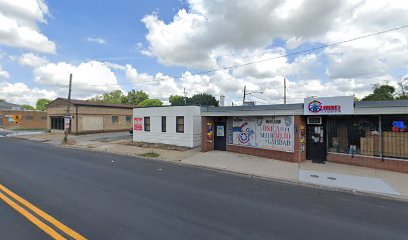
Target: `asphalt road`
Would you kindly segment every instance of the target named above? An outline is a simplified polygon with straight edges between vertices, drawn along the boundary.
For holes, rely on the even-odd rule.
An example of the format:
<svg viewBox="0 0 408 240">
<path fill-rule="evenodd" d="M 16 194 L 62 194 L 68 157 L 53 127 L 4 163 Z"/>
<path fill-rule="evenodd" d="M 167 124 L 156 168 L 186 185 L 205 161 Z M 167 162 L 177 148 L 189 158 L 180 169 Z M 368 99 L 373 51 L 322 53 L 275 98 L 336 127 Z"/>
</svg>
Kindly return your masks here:
<svg viewBox="0 0 408 240">
<path fill-rule="evenodd" d="M 105 153 L 60 148 L 45 144 L 10 138 L 0 138 L 0 183 L 83 235 L 89 239 L 195 239 L 325 239 L 408 239 L 408 204 L 406 203 L 356 195 L 342 192 L 328 191 L 213 171 L 163 162 L 109 154 Z M 46 235 L 0 200 L 0 239 L 49 239 Z"/>
</svg>

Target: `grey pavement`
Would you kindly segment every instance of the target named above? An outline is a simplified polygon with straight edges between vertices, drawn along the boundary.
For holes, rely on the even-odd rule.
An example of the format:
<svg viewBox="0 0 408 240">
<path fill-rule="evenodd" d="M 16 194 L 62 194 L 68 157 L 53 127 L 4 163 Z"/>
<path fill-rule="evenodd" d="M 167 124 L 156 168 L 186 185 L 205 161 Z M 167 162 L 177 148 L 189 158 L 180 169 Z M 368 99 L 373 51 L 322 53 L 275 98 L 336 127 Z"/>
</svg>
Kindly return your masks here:
<svg viewBox="0 0 408 240">
<path fill-rule="evenodd" d="M 184 159 L 180 161 L 186 164 L 218 169 L 228 171 L 281 180 L 311 184 L 345 190 L 349 190 L 408 200 L 408 174 L 342 164 L 328 162 L 325 164 L 317 164 L 307 161 L 300 163 L 295 163 L 276 160 L 229 152 L 221 151 L 209 151 L 211 152 L 200 153 Z"/>
<path fill-rule="evenodd" d="M 343 188 L 343 187 L 353 189 L 359 191 L 371 192 L 376 193 L 396 195 L 400 195 L 400 193 L 398 192 L 383 180 L 378 178 L 370 177 L 353 176 L 346 174 L 333 173 L 314 171 L 302 170 L 302 168 L 299 172 L 299 180 L 310 183 L 328 186 Z"/>
<path fill-rule="evenodd" d="M 0 138 L 0 183 L 9 188 L 89 239 L 284 239 L 406 239 L 408 232 L 406 221 L 408 217 L 408 203 L 309 187 L 266 180 L 172 163 L 106 153 L 64 148 L 16 138 Z M 22 229 L 29 229 L 17 214 L 0 214 L 0 222 L 12 222 L 7 229 L 1 230 L 10 236 Z M 29 238 L 26 234 L 23 239 L 42 239 L 34 229 Z M 6 207 L 0 205 L 0 211 Z"/>
<path fill-rule="evenodd" d="M 152 151 L 160 155 L 158 159 L 163 160 L 181 162 L 185 164 L 204 167 L 274 179 L 312 184 L 339 189 L 363 192 L 401 199 L 408 200 L 408 174 L 376 169 L 329 162 L 325 164 L 316 164 L 309 161 L 305 161 L 301 163 L 294 163 L 223 151 L 212 151 L 203 153 L 197 148 L 186 151 L 178 151 L 165 149 L 141 147 L 119 144 L 119 142 L 124 142 L 131 141 L 131 135 L 126 132 L 118 132 L 116 133 L 102 133 L 74 136 L 70 136 L 74 143 L 67 146 L 69 147 L 80 148 L 90 150 L 108 152 L 134 156 L 138 156 Z M 63 135 L 59 134 L 42 134 L 30 136 L 18 136 L 27 139 L 44 142 L 61 147 Z M 311 175 L 322 175 L 319 177 L 311 177 Z M 313 173 L 305 175 L 309 171 Z"/>
<path fill-rule="evenodd" d="M 44 132 L 46 131 L 30 130 L 16 130 L 18 131 L 7 129 L 0 129 L 0 137 L 8 137 L 23 136 L 30 135 L 30 136 L 34 135 L 38 135 L 46 133 Z"/>
</svg>

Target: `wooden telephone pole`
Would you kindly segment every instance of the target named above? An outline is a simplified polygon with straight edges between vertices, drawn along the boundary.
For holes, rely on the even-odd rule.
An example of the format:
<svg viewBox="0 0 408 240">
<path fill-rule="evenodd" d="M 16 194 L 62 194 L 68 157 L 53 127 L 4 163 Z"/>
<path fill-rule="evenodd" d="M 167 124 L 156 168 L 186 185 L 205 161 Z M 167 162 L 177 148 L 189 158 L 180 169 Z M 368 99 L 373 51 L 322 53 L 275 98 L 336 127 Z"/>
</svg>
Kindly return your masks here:
<svg viewBox="0 0 408 240">
<path fill-rule="evenodd" d="M 286 83 L 286 78 L 284 78 L 284 104 L 286 104 L 287 100 L 286 102 L 287 97 L 286 94 L 287 90 Z"/>
<path fill-rule="evenodd" d="M 67 104 L 67 109 L 66 114 L 64 118 L 64 143 L 67 143 L 68 141 L 68 135 L 70 130 L 71 124 L 70 106 L 71 95 L 72 87 L 72 74 L 70 74 L 69 81 L 69 86 Z"/>
</svg>

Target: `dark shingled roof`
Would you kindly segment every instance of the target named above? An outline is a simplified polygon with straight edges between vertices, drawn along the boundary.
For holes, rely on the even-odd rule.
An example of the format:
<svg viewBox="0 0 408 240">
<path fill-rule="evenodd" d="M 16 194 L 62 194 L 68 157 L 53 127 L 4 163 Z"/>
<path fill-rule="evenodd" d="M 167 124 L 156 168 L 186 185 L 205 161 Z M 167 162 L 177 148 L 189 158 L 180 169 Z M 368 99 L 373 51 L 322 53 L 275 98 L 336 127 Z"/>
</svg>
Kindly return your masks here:
<svg viewBox="0 0 408 240">
<path fill-rule="evenodd" d="M 137 107 L 135 105 L 123 104 L 114 104 L 98 102 L 91 101 L 85 100 L 80 100 L 72 99 L 70 100 L 73 105 L 89 106 L 102 107 L 121 108 L 130 108 L 132 109 Z M 58 98 L 53 101 L 53 102 L 58 100 L 67 101 L 67 99 L 63 98 Z"/>
<path fill-rule="evenodd" d="M 21 110 L 23 109 L 21 105 L 16 104 L 4 101 L 0 101 L 0 109 L 3 110 L 21 109 Z"/>
</svg>

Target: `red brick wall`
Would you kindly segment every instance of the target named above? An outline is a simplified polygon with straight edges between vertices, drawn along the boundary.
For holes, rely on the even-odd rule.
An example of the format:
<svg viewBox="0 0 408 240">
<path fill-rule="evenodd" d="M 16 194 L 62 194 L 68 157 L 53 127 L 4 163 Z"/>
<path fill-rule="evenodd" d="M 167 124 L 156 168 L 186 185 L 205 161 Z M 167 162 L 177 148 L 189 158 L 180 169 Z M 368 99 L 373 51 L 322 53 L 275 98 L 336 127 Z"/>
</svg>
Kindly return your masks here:
<svg viewBox="0 0 408 240">
<path fill-rule="evenodd" d="M 352 156 L 347 154 L 327 153 L 327 161 L 332 162 L 347 164 L 353 165 L 373 168 L 394 171 L 408 173 L 408 161 L 393 159 L 387 159 L 381 160 L 383 159 L 373 157 L 365 156 L 360 156 L 356 155 Z"/>
<path fill-rule="evenodd" d="M 207 123 L 212 123 L 214 127 L 214 118 L 212 117 L 202 117 L 202 135 L 201 133 L 202 138 L 201 151 L 204 152 L 210 151 L 214 150 L 214 139 L 211 143 L 207 141 Z"/>
<path fill-rule="evenodd" d="M 38 111 L 30 110 L 16 111 L 18 110 L 0 110 L 0 122 L 1 122 L 0 126 L 1 128 L 10 129 L 46 129 L 47 127 L 47 112 Z M 18 123 L 12 122 L 10 122 L 8 117 L 5 116 L 9 115 L 13 115 L 14 114 L 21 115 L 22 119 Z M 31 117 L 33 119 L 27 119 L 27 117 Z"/>
<path fill-rule="evenodd" d="M 287 152 L 265 149 L 256 148 L 250 147 L 246 147 L 234 145 L 227 145 L 226 150 L 232 152 L 251 155 L 268 158 L 285 161 L 294 162 L 300 162 L 305 161 L 306 157 L 306 152 L 301 152 L 300 149 L 301 142 L 300 141 L 301 133 L 300 129 L 300 125 L 305 126 L 305 120 L 303 116 L 294 116 L 294 127 L 295 125 L 294 134 L 294 152 Z M 204 152 L 214 150 L 214 143 L 207 143 L 207 123 L 210 122 L 214 123 L 214 118 L 208 117 L 202 117 L 202 146 L 201 150 Z"/>
</svg>

